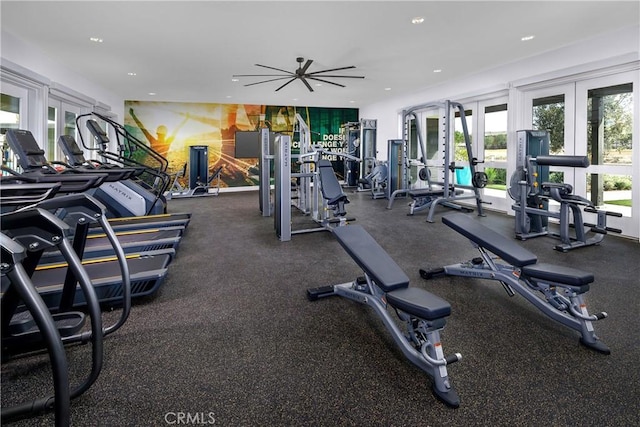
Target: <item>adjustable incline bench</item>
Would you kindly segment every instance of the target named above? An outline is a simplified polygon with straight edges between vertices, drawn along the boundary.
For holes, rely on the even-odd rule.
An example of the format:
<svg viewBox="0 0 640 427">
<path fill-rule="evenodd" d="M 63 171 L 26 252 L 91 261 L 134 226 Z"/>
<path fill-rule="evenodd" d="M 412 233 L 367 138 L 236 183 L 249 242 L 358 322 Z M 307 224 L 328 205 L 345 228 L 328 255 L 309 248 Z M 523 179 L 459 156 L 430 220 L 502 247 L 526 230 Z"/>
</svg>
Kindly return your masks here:
<svg viewBox="0 0 640 427">
<path fill-rule="evenodd" d="M 462 356 L 458 353 L 445 358 L 440 340 L 440 331 L 445 325 L 445 319 L 451 312 L 451 306 L 447 301 L 422 289 L 409 287 L 409 278 L 381 246 L 360 225 L 350 225 L 333 229 L 334 234 L 341 245 L 362 269 L 365 275 L 351 282 L 307 290 L 308 298 L 313 301 L 323 297 L 338 295 L 371 306 L 382 320 L 403 353 L 409 360 L 433 378 L 433 391 L 435 396 L 451 407 L 459 407 L 460 400 L 448 377 L 447 365 L 459 361 Z M 402 332 L 387 310 L 387 305 L 391 306 L 407 327 L 406 334 Z"/>
<path fill-rule="evenodd" d="M 442 217 L 442 222 L 470 240 L 480 253 L 481 257 L 467 262 L 455 264 L 432 270 L 420 270 L 421 278 L 428 279 L 441 275 L 451 275 L 499 281 L 509 296 L 513 296 L 516 291 L 550 318 L 581 333 L 580 343 L 603 354 L 610 354 L 610 350 L 595 334 L 592 322 L 608 317 L 606 313 L 589 314 L 583 296 L 589 289 L 589 284 L 595 280 L 593 274 L 573 268 L 544 263 L 537 263 L 537 256 L 513 241 L 486 227 L 479 222 L 463 214 L 455 214 Z M 508 265 L 497 263 L 497 257 L 505 261 Z"/>
</svg>

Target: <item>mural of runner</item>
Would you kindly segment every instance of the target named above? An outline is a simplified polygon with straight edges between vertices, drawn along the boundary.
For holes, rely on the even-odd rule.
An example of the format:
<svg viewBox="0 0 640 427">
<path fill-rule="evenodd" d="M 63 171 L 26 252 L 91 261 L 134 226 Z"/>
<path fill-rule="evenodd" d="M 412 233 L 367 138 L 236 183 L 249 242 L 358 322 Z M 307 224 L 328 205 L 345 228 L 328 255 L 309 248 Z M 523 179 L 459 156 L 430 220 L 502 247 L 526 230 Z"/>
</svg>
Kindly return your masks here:
<svg viewBox="0 0 640 427">
<path fill-rule="evenodd" d="M 358 109 L 253 105 L 243 104 L 194 103 L 142 101 L 125 101 L 126 114 L 124 124 L 128 131 L 168 159 L 170 172 L 180 171 L 189 160 L 189 146 L 208 146 L 210 172 L 222 167 L 221 176 L 221 187 L 257 186 L 256 167 L 258 159 L 235 159 L 235 131 L 252 131 L 266 125 L 274 132 L 292 134 L 295 141 L 294 129 L 295 113 L 300 114 L 311 128 L 312 143 L 321 143 L 335 151 L 340 148 L 338 138 L 341 124 L 358 120 Z"/>
</svg>

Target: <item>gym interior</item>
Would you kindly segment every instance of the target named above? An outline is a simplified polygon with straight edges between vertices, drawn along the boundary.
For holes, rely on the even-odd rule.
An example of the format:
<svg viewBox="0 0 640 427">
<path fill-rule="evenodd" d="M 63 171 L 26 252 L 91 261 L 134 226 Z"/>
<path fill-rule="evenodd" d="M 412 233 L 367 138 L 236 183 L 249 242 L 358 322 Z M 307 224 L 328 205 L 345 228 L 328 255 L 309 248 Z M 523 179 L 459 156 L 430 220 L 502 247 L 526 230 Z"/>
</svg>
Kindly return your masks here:
<svg viewBox="0 0 640 427">
<path fill-rule="evenodd" d="M 2 423 L 6 425 L 430 425 L 640 425 L 640 289 L 640 207 L 638 139 L 640 132 L 640 4 L 636 1 L 536 2 L 223 2 L 2 2 L 1 68 L 3 169 L 0 196 L 2 211 Z M 473 43 L 493 44 L 494 48 L 474 49 Z M 517 39 L 502 42 L 497 33 Z"/>
</svg>

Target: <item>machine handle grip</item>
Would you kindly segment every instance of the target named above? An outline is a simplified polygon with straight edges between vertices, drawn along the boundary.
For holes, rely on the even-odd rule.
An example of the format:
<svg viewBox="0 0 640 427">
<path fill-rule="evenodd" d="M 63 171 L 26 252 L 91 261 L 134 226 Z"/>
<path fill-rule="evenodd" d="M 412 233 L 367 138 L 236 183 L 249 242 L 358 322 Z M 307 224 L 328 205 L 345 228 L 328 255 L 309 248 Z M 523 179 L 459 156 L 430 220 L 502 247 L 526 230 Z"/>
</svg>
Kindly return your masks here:
<svg viewBox="0 0 640 427">
<path fill-rule="evenodd" d="M 587 207 L 583 209 L 586 212 L 593 213 L 597 213 L 604 212 L 606 216 L 622 217 L 622 213 L 618 212 L 610 211 L 600 211 L 592 207 Z"/>
</svg>

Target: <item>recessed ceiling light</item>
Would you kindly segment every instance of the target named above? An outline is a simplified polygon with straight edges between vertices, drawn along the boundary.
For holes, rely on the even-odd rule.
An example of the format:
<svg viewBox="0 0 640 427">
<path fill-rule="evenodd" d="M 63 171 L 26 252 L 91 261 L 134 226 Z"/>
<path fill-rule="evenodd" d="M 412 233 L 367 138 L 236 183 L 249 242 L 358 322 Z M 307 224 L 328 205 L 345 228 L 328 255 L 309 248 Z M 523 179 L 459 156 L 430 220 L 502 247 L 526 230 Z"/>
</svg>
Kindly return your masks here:
<svg viewBox="0 0 640 427">
<path fill-rule="evenodd" d="M 157 95 L 156 94 L 155 92 L 149 92 L 148 95 L 153 96 Z"/>
<path fill-rule="evenodd" d="M 316 83 L 315 85 L 316 87 L 320 87 L 323 85 L 320 83 Z"/>
<path fill-rule="evenodd" d="M 420 24 L 424 22 L 424 17 L 417 16 L 417 17 L 412 18 L 411 23 L 414 24 Z"/>
<path fill-rule="evenodd" d="M 442 69 L 434 69 L 433 71 L 434 73 L 438 73 L 442 72 Z"/>
<path fill-rule="evenodd" d="M 127 74 L 130 76 L 135 76 L 138 74 L 134 72 L 128 72 Z"/>
<path fill-rule="evenodd" d="M 240 80 L 237 78 L 232 78 L 231 81 L 233 82 L 237 82 Z"/>
<path fill-rule="evenodd" d="M 232 98 L 232 96 L 228 95 L 225 97 L 228 99 Z"/>
<path fill-rule="evenodd" d="M 384 88 L 385 91 L 389 91 L 392 89 L 389 87 Z"/>
<path fill-rule="evenodd" d="M 98 43 L 102 43 L 103 41 L 103 39 L 102 38 L 94 37 L 90 37 L 90 41 Z"/>
<path fill-rule="evenodd" d="M 533 35 L 529 35 L 521 37 L 521 41 L 528 41 L 533 39 L 536 37 Z"/>
<path fill-rule="evenodd" d="M 294 98 L 291 100 L 295 101 L 298 101 L 298 98 Z"/>
<path fill-rule="evenodd" d="M 355 103 L 357 101 L 353 100 L 348 101 L 351 103 Z"/>
</svg>

